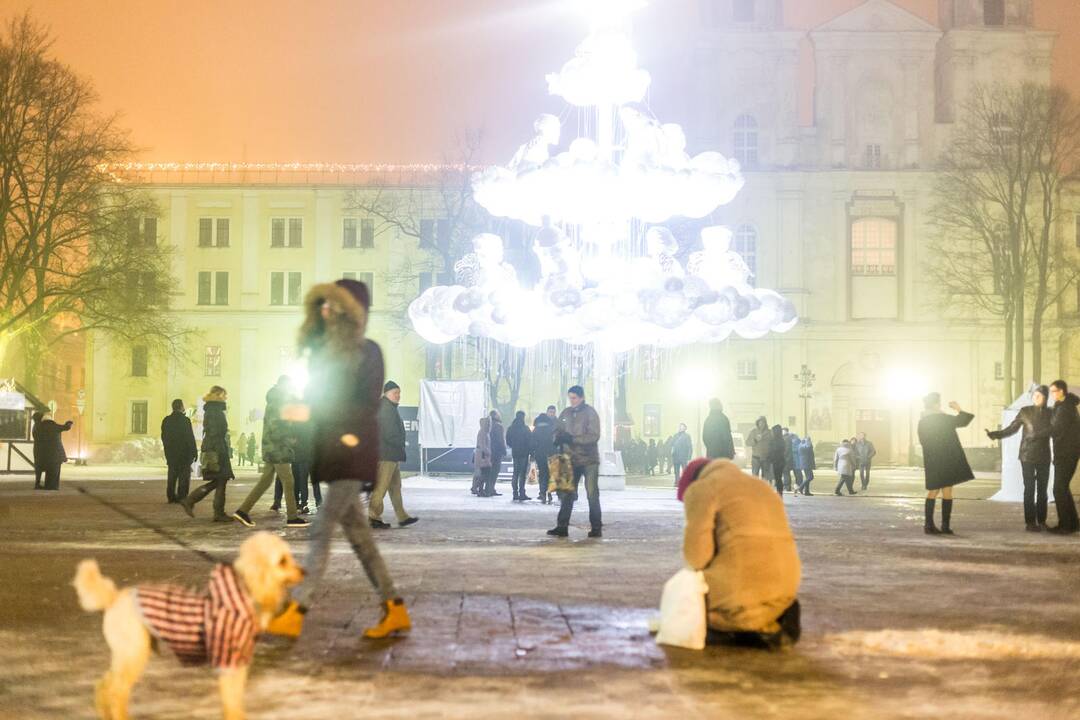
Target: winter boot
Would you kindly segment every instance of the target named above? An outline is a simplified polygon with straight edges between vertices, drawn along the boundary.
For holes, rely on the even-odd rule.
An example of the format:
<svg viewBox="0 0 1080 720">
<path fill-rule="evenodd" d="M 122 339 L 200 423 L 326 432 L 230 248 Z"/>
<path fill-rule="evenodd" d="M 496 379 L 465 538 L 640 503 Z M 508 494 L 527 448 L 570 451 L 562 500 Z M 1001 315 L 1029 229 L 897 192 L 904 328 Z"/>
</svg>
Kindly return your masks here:
<svg viewBox="0 0 1080 720">
<path fill-rule="evenodd" d="M 294 601 L 289 601 L 284 610 L 269 622 L 266 629 L 267 633 L 296 639 L 301 633 L 307 608 Z"/>
<path fill-rule="evenodd" d="M 363 634 L 365 638 L 376 639 L 383 639 L 393 634 L 408 632 L 411 628 L 411 621 L 403 600 L 398 598 L 384 602 L 384 615 L 382 620 L 376 625 L 365 630 Z"/>
<path fill-rule="evenodd" d="M 943 499 L 942 508 L 942 517 L 941 534 L 948 535 L 954 535 L 953 531 L 950 529 L 950 525 L 953 503 L 953 499 Z"/>
<path fill-rule="evenodd" d="M 934 524 L 934 510 L 936 502 L 936 499 L 928 498 L 925 501 L 924 516 L 925 514 L 924 533 L 931 535 L 936 535 L 941 533 Z"/>
</svg>

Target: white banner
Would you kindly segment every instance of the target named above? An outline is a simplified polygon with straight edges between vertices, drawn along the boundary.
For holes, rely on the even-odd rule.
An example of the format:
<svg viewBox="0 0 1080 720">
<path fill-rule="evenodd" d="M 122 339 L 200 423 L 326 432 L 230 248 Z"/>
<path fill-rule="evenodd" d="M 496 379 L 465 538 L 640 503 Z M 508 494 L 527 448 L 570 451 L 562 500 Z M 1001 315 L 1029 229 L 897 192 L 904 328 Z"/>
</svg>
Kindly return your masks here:
<svg viewBox="0 0 1080 720">
<path fill-rule="evenodd" d="M 9 410 L 20 411 L 24 410 L 26 406 L 25 397 L 22 393 L 16 392 L 0 392 L 0 410 Z"/>
<path fill-rule="evenodd" d="M 420 385 L 420 397 L 418 414 L 420 447 L 428 448 L 474 447 L 479 426 L 479 421 L 487 412 L 487 400 L 486 383 L 482 381 L 441 381 L 421 380 Z"/>
</svg>

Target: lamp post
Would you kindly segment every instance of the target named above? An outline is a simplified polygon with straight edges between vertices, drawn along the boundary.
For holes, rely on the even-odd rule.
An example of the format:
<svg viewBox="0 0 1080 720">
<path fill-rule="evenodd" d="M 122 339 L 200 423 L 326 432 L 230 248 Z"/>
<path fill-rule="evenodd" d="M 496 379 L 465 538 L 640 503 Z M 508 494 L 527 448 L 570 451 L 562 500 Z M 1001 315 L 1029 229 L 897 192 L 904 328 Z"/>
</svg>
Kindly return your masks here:
<svg viewBox="0 0 1080 720">
<path fill-rule="evenodd" d="M 79 389 L 77 394 L 76 407 L 79 417 L 78 448 L 78 456 L 75 463 L 77 465 L 86 465 L 86 461 L 83 450 L 83 431 L 84 413 L 86 405 L 86 394 L 84 389 Z"/>
<path fill-rule="evenodd" d="M 808 422 L 808 403 L 812 396 L 811 390 L 816 380 L 816 376 L 810 369 L 808 365 L 802 364 L 800 372 L 793 377 L 800 385 L 800 397 L 803 402 L 803 433 L 807 435 L 809 431 Z"/>
</svg>

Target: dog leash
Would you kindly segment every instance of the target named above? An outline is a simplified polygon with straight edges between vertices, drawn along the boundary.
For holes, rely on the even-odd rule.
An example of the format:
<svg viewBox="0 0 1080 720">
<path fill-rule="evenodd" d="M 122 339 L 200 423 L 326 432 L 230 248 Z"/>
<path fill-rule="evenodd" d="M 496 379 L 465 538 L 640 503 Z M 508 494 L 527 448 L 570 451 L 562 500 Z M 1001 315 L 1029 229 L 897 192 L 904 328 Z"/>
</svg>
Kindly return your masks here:
<svg viewBox="0 0 1080 720">
<path fill-rule="evenodd" d="M 126 509 L 110 501 L 98 496 L 81 486 L 75 486 L 77 491 L 141 526 L 154 532 L 168 540 L 174 544 L 191 552 L 208 562 L 215 565 L 224 562 L 205 551 L 193 546 L 169 532 L 144 520 Z"/>
</svg>

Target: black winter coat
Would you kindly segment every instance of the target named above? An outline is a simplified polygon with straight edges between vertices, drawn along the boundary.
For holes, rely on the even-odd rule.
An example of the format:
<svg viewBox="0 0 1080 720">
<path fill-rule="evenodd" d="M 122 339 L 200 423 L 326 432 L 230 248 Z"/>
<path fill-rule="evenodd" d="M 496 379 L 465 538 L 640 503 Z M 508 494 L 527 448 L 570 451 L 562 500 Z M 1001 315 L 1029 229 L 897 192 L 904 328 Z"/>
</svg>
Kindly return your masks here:
<svg viewBox="0 0 1080 720">
<path fill-rule="evenodd" d="M 707 457 L 711 459 L 721 458 L 734 459 L 735 451 L 730 422 L 726 415 L 722 412 L 711 411 L 705 421 L 702 432 Z"/>
<path fill-rule="evenodd" d="M 1077 408 L 1080 403 L 1080 397 L 1073 393 L 1068 393 L 1062 402 L 1058 403 L 1054 406 L 1051 422 L 1051 436 L 1053 440 L 1054 455 L 1056 460 L 1080 457 L 1080 418 Z"/>
<path fill-rule="evenodd" d="M 167 463 L 173 466 L 186 466 L 194 462 L 199 455 L 191 421 L 184 413 L 174 411 L 163 419 L 161 426 L 161 438 Z"/>
<path fill-rule="evenodd" d="M 364 339 L 357 348 L 355 357 L 342 356 L 323 346 L 311 356 L 309 381 L 305 397 L 311 409 L 311 430 L 313 438 L 313 476 L 319 482 L 332 482 L 338 480 L 354 480 L 374 486 L 380 449 L 379 430 L 377 415 L 384 379 L 384 365 L 381 350 L 375 342 Z M 349 434 L 354 435 L 360 443 L 350 448 L 342 439 Z"/>
<path fill-rule="evenodd" d="M 957 429 L 968 426 L 975 416 L 966 412 L 961 412 L 956 415 L 935 412 L 923 415 L 918 426 L 918 437 L 922 446 L 925 469 L 925 484 L 927 490 L 934 490 L 953 486 L 974 479 L 974 477 L 957 433 Z"/>
<path fill-rule="evenodd" d="M 61 438 L 61 434 L 71 429 L 73 422 L 69 421 L 61 425 L 52 420 L 43 420 L 35 424 L 32 435 L 35 441 L 33 454 L 36 469 L 45 469 L 51 466 L 63 464 L 68 460 Z"/>
<path fill-rule="evenodd" d="M 397 405 L 384 396 L 380 400 L 377 415 L 380 443 L 380 460 L 392 462 L 404 462 L 406 458 L 406 434 L 403 421 L 400 416 Z"/>
<path fill-rule="evenodd" d="M 1023 463 L 1042 464 L 1049 464 L 1051 460 L 1050 437 L 1052 411 L 1045 405 L 1041 407 L 1029 406 L 1021 408 L 1015 419 L 1007 426 L 997 431 L 988 432 L 989 439 L 999 440 L 1013 435 L 1022 428 L 1022 438 L 1018 457 Z"/>
<path fill-rule="evenodd" d="M 506 433 L 506 444 L 510 447 L 512 454 L 515 458 L 524 458 L 528 457 L 532 449 L 531 437 L 532 433 L 524 421 L 515 419 L 511 424 Z"/>
<path fill-rule="evenodd" d="M 206 402 L 204 406 L 203 431 L 203 436 L 201 448 L 202 452 L 216 452 L 218 456 L 219 470 L 214 473 L 203 468 L 203 478 L 207 480 L 234 479 L 234 475 L 231 466 L 231 449 L 229 441 L 225 402 L 215 400 Z"/>
<path fill-rule="evenodd" d="M 500 467 L 501 462 L 505 459 L 507 445 L 504 427 L 501 422 L 493 421 L 491 425 L 491 455 L 494 467 Z"/>
<path fill-rule="evenodd" d="M 532 455 L 539 461 L 547 459 L 554 451 L 554 434 L 556 420 L 545 413 L 537 416 L 534 422 L 534 429 L 531 436 Z"/>
</svg>

